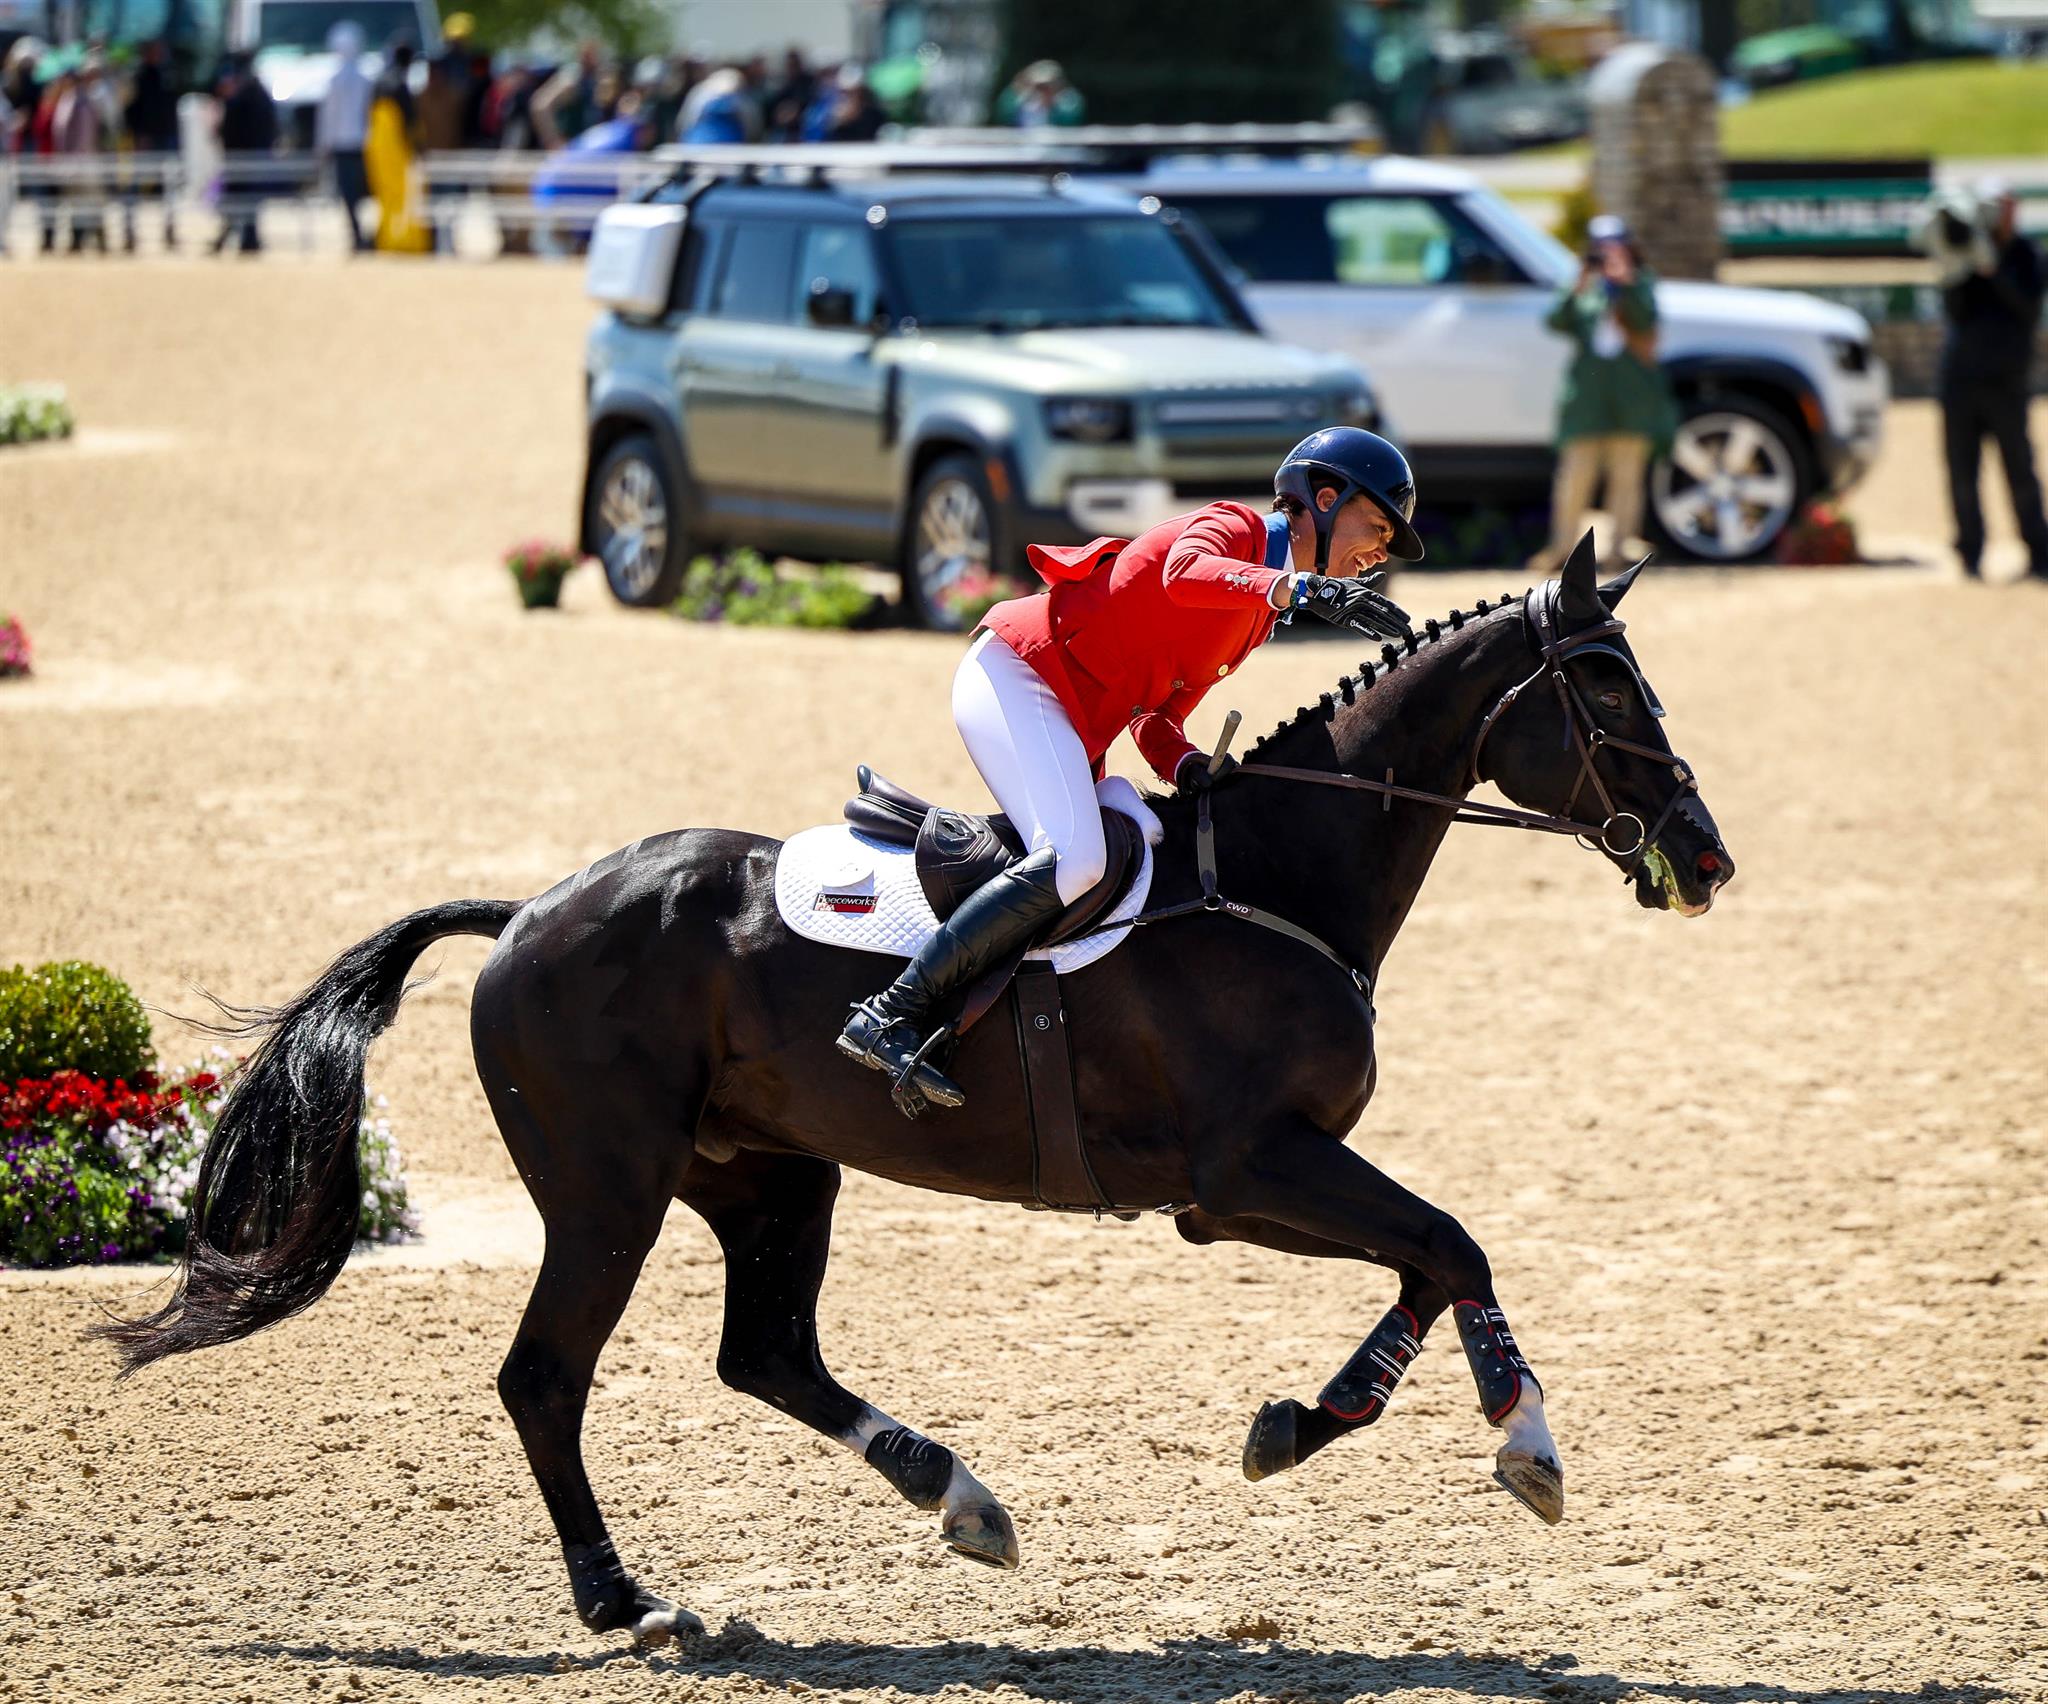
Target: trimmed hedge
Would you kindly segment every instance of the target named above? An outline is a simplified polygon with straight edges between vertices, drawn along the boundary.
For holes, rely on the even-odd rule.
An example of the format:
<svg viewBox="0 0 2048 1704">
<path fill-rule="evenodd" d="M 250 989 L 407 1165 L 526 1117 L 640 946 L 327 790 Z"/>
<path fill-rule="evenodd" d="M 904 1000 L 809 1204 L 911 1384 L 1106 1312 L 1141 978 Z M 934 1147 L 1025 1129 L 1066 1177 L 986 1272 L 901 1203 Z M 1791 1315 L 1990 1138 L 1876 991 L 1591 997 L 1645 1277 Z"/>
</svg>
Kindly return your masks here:
<svg viewBox="0 0 2048 1704">
<path fill-rule="evenodd" d="M 22 444 L 70 437 L 75 429 L 75 417 L 60 387 L 0 387 L 0 445 Z"/>
<path fill-rule="evenodd" d="M 153 1060 L 150 1023 L 144 1008 L 125 983 L 100 967 L 77 960 L 0 970 L 0 1082 L 48 1077 L 67 1070 L 108 1081 L 137 1081 L 148 1075 Z"/>
</svg>

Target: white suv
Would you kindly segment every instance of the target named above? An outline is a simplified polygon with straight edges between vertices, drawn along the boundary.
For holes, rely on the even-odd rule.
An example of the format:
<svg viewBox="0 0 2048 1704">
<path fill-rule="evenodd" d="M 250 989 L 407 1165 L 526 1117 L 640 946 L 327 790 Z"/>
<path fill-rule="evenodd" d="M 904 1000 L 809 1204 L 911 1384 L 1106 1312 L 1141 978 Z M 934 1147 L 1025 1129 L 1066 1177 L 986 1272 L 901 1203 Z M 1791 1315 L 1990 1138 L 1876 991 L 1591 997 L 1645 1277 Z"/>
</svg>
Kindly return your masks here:
<svg viewBox="0 0 2048 1704">
<path fill-rule="evenodd" d="M 1239 273 L 1244 297 L 1267 330 L 1287 342 L 1347 355 L 1364 366 L 1390 427 L 1409 452 L 1427 494 L 1497 501 L 1547 489 L 1558 389 L 1571 348 L 1544 324 L 1559 291 L 1577 276 L 1578 258 L 1469 173 L 1431 163 L 1393 158 L 1254 164 L 1165 161 L 1129 184 L 1197 217 Z M 1689 559 L 1726 563 L 1764 558 L 1808 499 L 1848 488 L 1867 470 L 1879 444 L 1890 385 L 1865 321 L 1852 311 L 1800 293 L 1676 281 L 1659 283 L 1660 358 L 1678 394 L 1682 424 L 1670 452 L 1651 471 L 1650 522 L 1668 546 Z"/>
</svg>

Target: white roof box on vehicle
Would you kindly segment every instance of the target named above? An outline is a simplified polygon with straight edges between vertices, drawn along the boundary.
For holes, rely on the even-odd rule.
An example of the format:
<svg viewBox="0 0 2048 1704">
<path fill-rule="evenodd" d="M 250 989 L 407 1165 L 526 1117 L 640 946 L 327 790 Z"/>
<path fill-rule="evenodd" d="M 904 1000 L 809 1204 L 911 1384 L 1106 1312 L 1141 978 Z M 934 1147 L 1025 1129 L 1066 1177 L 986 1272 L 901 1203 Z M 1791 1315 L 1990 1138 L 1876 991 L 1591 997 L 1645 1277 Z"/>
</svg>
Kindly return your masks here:
<svg viewBox="0 0 2048 1704">
<path fill-rule="evenodd" d="M 625 316 L 655 318 L 667 311 L 670 286 L 688 211 L 681 203 L 633 203 L 615 203 L 600 213 L 589 245 L 586 275 L 586 295 Z"/>
</svg>

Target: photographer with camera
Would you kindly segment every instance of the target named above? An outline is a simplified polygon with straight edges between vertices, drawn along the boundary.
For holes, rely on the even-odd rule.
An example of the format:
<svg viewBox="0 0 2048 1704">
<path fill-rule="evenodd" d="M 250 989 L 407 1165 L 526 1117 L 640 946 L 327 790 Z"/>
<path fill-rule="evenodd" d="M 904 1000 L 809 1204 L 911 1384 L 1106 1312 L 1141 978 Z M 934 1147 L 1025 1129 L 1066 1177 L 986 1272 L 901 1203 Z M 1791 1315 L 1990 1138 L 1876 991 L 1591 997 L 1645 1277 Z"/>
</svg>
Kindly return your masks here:
<svg viewBox="0 0 2048 1704">
<path fill-rule="evenodd" d="M 1625 559 L 1642 526 L 1646 469 L 1653 451 L 1668 443 L 1676 427 L 1675 405 L 1657 358 L 1655 283 L 1621 218 L 1602 214 L 1588 224 L 1589 245 L 1576 281 L 1560 295 L 1546 323 L 1576 346 L 1560 392 L 1557 437 L 1559 454 L 1553 489 L 1551 543 L 1530 560 L 1531 571 L 1547 576 L 1564 560 L 1582 530 L 1582 520 L 1600 483 L 1613 529 L 1612 555 Z"/>
<path fill-rule="evenodd" d="M 1958 552 L 1966 575 L 1977 578 L 1986 537 L 1979 484 L 1981 445 L 1988 434 L 1997 444 L 2033 576 L 2048 579 L 2048 525 L 2028 434 L 2029 378 L 2045 289 L 2041 260 L 2031 241 L 2017 231 L 2017 201 L 2001 183 L 1979 185 L 1974 204 L 1937 203 L 1922 229 L 1922 241 L 1941 269 L 1948 333 L 1942 353 L 1938 386 Z"/>
</svg>

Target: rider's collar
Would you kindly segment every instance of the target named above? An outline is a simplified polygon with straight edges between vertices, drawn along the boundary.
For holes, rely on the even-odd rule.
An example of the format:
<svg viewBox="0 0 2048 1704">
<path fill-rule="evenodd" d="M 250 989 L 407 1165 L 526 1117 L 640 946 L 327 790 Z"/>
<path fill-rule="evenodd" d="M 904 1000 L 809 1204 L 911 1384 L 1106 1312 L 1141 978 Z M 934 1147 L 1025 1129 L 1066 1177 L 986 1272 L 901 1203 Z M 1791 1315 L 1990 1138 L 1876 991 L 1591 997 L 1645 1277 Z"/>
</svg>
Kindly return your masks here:
<svg viewBox="0 0 2048 1704">
<path fill-rule="evenodd" d="M 1287 514 L 1275 511 L 1265 516 L 1266 544 L 1263 565 L 1270 569 L 1285 569 L 1290 565 L 1291 545 L 1290 522 Z"/>
</svg>

